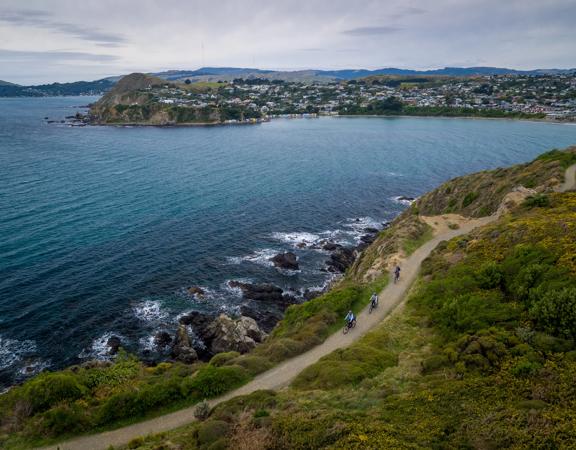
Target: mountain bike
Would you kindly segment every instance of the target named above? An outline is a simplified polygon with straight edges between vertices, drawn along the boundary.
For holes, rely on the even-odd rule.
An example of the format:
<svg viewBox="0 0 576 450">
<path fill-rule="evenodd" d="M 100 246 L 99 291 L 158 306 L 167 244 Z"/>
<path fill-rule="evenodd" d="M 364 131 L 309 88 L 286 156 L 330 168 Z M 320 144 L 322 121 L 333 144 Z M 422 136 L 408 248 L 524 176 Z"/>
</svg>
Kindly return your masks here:
<svg viewBox="0 0 576 450">
<path fill-rule="evenodd" d="M 346 323 L 343 329 L 343 334 L 345 335 L 353 328 L 355 328 L 356 324 L 356 319 Z"/>
<path fill-rule="evenodd" d="M 377 308 L 378 304 L 378 302 L 371 301 L 369 307 L 369 313 L 370 315 L 372 311 L 376 308 Z"/>
</svg>

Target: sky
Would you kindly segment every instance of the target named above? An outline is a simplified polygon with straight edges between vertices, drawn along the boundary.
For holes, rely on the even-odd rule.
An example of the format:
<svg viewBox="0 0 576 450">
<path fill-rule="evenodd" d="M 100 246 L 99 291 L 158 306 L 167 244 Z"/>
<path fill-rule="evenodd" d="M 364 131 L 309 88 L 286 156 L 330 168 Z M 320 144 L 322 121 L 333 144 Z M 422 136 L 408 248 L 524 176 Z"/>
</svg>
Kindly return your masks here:
<svg viewBox="0 0 576 450">
<path fill-rule="evenodd" d="M 205 66 L 253 67 L 282 70 L 363 68 L 372 69 L 386 67 L 429 69 L 445 67 L 493 66 L 520 69 L 576 67 L 576 0 L 228 0 L 210 1 L 178 0 L 0 0 L 0 79 L 21 84 L 91 80 L 138 71 L 151 72 L 173 69 L 194 69 Z"/>
</svg>

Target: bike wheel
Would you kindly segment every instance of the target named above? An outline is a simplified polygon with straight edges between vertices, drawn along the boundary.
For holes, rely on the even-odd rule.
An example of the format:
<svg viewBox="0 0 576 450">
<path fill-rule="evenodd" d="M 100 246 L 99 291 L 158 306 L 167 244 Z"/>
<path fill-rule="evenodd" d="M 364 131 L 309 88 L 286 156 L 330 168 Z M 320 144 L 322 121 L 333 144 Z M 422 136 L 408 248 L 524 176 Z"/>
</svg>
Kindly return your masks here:
<svg viewBox="0 0 576 450">
<path fill-rule="evenodd" d="M 371 314 L 371 313 L 374 308 L 375 307 L 371 304 L 370 303 L 369 310 L 369 314 Z"/>
<path fill-rule="evenodd" d="M 343 330 L 343 334 L 346 335 L 348 333 L 349 329 L 350 328 L 346 325 L 347 326 L 344 326 Z"/>
</svg>

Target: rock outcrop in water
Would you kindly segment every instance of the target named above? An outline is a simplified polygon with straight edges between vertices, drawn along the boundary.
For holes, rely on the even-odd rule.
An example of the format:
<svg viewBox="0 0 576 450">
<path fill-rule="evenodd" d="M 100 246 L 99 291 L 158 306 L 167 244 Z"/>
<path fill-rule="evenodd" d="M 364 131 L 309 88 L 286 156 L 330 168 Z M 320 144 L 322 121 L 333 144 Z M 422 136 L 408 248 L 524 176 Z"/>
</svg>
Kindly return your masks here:
<svg viewBox="0 0 576 450">
<path fill-rule="evenodd" d="M 171 355 L 175 360 L 190 364 L 198 360 L 198 354 L 192 346 L 192 342 L 185 325 L 180 324 L 176 335 L 172 349 Z"/>
<path fill-rule="evenodd" d="M 277 255 L 269 260 L 274 264 L 275 267 L 287 270 L 299 270 L 298 257 L 292 252 L 287 252 L 285 253 L 281 253 Z"/>
</svg>

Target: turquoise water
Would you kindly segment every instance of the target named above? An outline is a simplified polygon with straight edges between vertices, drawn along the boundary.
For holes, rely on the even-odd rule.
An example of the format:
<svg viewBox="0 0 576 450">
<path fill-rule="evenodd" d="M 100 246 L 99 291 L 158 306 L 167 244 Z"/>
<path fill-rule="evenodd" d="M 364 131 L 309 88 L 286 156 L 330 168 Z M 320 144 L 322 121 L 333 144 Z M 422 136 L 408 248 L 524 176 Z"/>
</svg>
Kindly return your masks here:
<svg viewBox="0 0 576 450">
<path fill-rule="evenodd" d="M 512 121 L 400 118 L 336 118 L 277 120 L 261 125 L 194 128 L 143 128 L 71 127 L 44 122 L 43 117 L 60 118 L 71 114 L 94 98 L 0 99 L 0 384 L 4 386 L 47 367 L 55 368 L 105 354 L 105 341 L 112 332 L 121 337 L 125 346 L 138 354 L 149 348 L 154 330 L 173 330 L 179 314 L 192 310 L 233 310 L 242 302 L 237 293 L 226 288 L 227 279 L 269 281 L 296 292 L 304 286 L 321 286 L 328 278 L 322 269 L 326 255 L 315 250 L 294 249 L 296 242 L 331 236 L 342 242 L 354 243 L 363 227 L 390 220 L 405 207 L 393 197 L 421 195 L 448 178 L 483 169 L 527 161 L 543 151 L 576 143 L 576 126 Z M 276 252 L 291 249 L 299 255 L 302 271 L 282 274 L 269 265 L 268 258 Z M 187 295 L 185 287 L 201 285 L 209 292 L 204 300 Z"/>
</svg>

